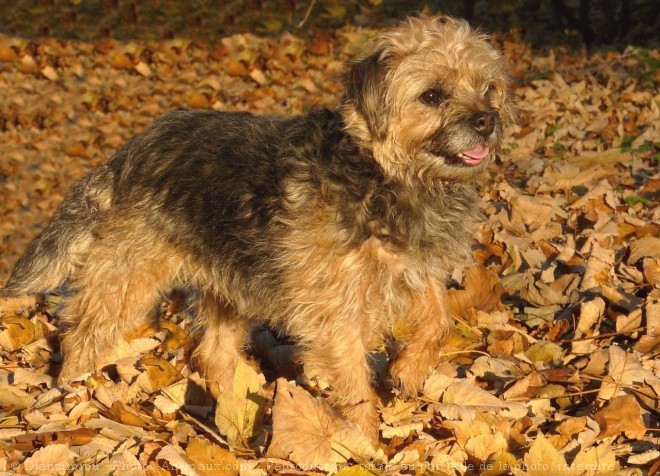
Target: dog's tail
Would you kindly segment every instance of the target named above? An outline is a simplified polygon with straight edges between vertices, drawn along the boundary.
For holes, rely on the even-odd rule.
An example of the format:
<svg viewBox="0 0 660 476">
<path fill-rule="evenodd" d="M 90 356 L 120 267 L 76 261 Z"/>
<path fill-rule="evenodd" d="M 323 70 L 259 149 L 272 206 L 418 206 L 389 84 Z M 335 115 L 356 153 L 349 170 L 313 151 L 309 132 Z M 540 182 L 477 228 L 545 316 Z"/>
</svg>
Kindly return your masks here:
<svg viewBox="0 0 660 476">
<path fill-rule="evenodd" d="M 17 263 L 5 287 L 0 290 L 0 297 L 15 297 L 20 295 L 42 293 L 58 288 L 79 264 L 94 240 L 93 231 L 103 211 L 109 209 L 112 199 L 113 171 L 106 165 L 96 169 L 72 188 L 47 227 L 28 247 L 24 255 Z"/>
</svg>

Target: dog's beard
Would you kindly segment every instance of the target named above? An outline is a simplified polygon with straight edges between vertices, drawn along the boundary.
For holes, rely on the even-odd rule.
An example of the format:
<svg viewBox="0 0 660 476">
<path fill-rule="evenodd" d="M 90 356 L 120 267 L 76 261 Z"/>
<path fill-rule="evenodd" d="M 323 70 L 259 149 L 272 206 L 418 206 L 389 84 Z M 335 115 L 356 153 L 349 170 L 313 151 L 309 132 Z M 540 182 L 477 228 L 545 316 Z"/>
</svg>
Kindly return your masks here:
<svg viewBox="0 0 660 476">
<path fill-rule="evenodd" d="M 425 152 L 442 160 L 448 165 L 469 168 L 479 166 L 485 163 L 499 146 L 501 138 L 501 125 L 498 119 L 492 133 L 487 137 L 480 135 L 463 121 L 448 125 L 438 130 L 429 141 Z"/>
</svg>

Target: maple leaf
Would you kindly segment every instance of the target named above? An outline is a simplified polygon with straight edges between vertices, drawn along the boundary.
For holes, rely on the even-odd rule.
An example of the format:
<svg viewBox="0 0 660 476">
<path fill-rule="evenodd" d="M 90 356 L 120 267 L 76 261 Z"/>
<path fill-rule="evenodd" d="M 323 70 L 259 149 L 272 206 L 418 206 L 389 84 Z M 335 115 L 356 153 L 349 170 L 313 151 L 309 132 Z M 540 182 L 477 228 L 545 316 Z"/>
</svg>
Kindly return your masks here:
<svg viewBox="0 0 660 476">
<path fill-rule="evenodd" d="M 345 463 L 348 459 L 356 457 L 366 457 L 374 455 L 374 449 L 361 432 L 343 419 L 338 411 L 319 398 L 314 398 L 304 390 L 283 379 L 278 379 L 273 410 L 273 438 L 268 450 L 268 455 L 289 459 L 302 467 L 310 469 L 315 468 L 334 471 L 337 463 Z"/>
</svg>

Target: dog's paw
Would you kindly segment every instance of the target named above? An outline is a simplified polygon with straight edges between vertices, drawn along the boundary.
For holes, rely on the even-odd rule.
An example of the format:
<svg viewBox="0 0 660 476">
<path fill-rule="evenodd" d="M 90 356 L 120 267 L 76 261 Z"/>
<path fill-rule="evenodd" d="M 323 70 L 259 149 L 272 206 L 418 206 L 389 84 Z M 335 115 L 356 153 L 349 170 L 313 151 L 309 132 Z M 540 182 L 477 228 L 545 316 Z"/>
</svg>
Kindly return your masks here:
<svg viewBox="0 0 660 476">
<path fill-rule="evenodd" d="M 423 389 L 423 384 L 429 372 L 428 366 L 424 365 L 420 365 L 420 363 L 405 357 L 405 353 L 390 364 L 389 370 L 395 385 L 401 392 L 404 397 L 409 397 L 417 395 Z"/>
<path fill-rule="evenodd" d="M 355 424 L 360 430 L 369 440 L 369 442 L 376 448 L 379 440 L 379 419 L 375 404 L 373 401 L 365 401 L 348 407 L 343 407 L 343 413 L 350 422 Z"/>
<path fill-rule="evenodd" d="M 0 316 L 11 315 L 23 315 L 27 316 L 31 311 L 37 308 L 40 302 L 38 296 L 34 295 L 8 296 L 3 296 L 0 291 Z"/>
</svg>

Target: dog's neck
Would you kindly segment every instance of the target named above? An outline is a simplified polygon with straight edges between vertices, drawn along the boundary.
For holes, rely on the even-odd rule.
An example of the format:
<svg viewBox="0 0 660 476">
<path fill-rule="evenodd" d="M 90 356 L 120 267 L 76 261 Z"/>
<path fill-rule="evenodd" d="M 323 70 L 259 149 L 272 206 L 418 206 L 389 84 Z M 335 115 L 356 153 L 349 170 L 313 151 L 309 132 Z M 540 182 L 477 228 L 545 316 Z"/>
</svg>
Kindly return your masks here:
<svg viewBox="0 0 660 476">
<path fill-rule="evenodd" d="M 478 197 L 473 183 L 452 181 L 436 181 L 432 183 L 389 177 L 362 140 L 351 135 L 340 113 L 329 114 L 324 119 L 329 123 L 314 173 L 317 187 L 323 200 L 339 211 L 337 215 L 338 225 L 345 229 L 354 241 L 364 241 L 374 237 L 396 249 L 421 255 L 434 255 L 438 253 L 437 246 L 443 246 L 443 252 L 451 254 L 450 248 L 457 250 L 465 248 L 479 215 L 475 202 Z M 458 259 L 464 259 L 463 253 L 454 253 Z"/>
</svg>

